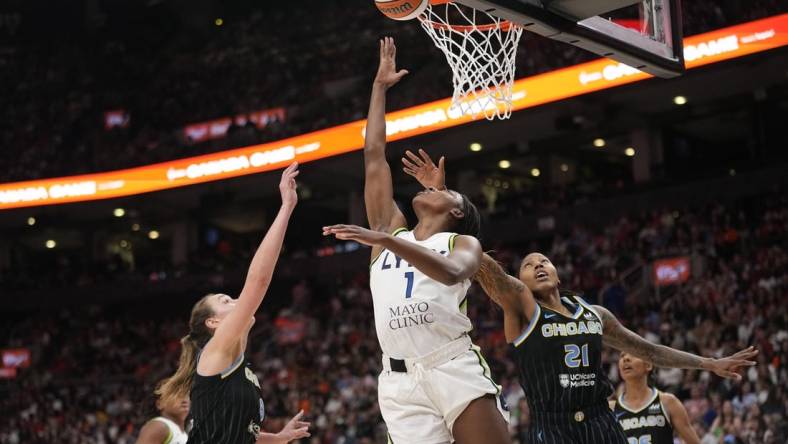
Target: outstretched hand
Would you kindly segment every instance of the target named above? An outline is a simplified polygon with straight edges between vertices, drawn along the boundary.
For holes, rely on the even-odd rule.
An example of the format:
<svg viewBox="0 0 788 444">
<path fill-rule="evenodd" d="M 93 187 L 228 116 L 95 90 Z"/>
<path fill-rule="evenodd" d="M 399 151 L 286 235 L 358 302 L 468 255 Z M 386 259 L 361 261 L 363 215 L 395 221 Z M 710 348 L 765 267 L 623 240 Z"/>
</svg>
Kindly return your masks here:
<svg viewBox="0 0 788 444">
<path fill-rule="evenodd" d="M 419 155 L 418 156 L 409 150 L 405 153 L 407 157 L 402 157 L 403 171 L 407 174 L 413 177 L 425 188 L 434 188 L 438 190 L 445 190 L 445 156 L 440 157 L 437 167 L 430 157 L 423 149 L 419 149 Z"/>
<path fill-rule="evenodd" d="M 752 346 L 740 351 L 731 356 L 719 359 L 714 359 L 710 361 L 706 368 L 721 377 L 741 381 L 742 377 L 739 371 L 757 364 L 753 360 L 759 351 Z"/>
<path fill-rule="evenodd" d="M 293 417 L 277 435 L 278 439 L 277 442 L 288 443 L 296 439 L 306 438 L 311 436 L 308 430 L 310 423 L 301 421 L 304 412 L 302 409 L 298 414 Z"/>
<path fill-rule="evenodd" d="M 394 85 L 403 77 L 408 74 L 408 70 L 396 70 L 396 47 L 392 37 L 386 37 L 380 41 L 380 62 L 377 74 L 375 78 L 375 83 L 383 86 L 387 89 Z"/>
<path fill-rule="evenodd" d="M 280 182 L 279 187 L 282 200 L 282 205 L 293 209 L 296 205 L 298 200 L 297 191 L 297 185 L 295 179 L 299 175 L 298 162 L 293 162 L 283 171 Z"/>
<path fill-rule="evenodd" d="M 323 227 L 323 235 L 328 237 L 332 235 L 341 240 L 351 240 L 369 246 L 379 245 L 388 235 L 385 233 L 371 230 L 354 225 L 350 225 L 338 224 L 340 225 L 335 225 Z"/>
</svg>

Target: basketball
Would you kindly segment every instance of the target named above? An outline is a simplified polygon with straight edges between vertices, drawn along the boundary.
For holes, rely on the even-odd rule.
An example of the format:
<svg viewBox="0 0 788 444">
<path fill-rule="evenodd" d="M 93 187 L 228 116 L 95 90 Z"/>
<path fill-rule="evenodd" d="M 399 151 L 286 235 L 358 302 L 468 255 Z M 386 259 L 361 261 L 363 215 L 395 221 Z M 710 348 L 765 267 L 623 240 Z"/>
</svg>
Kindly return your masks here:
<svg viewBox="0 0 788 444">
<path fill-rule="evenodd" d="M 392 19 L 401 21 L 414 19 L 420 15 L 425 10 L 429 3 L 429 0 L 388 0 L 384 1 L 380 0 L 376 0 L 375 3 L 380 12 Z"/>
</svg>

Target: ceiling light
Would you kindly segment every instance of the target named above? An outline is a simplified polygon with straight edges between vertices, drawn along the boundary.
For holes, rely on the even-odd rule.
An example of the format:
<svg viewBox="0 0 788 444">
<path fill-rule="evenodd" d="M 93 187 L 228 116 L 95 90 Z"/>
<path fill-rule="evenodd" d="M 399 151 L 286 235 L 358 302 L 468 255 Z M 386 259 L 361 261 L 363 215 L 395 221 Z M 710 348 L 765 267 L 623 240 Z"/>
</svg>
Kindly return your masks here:
<svg viewBox="0 0 788 444">
<path fill-rule="evenodd" d="M 476 142 L 469 144 L 469 147 L 472 152 L 478 152 L 482 150 L 482 146 L 480 143 Z"/>
<path fill-rule="evenodd" d="M 635 154 L 635 149 L 631 147 L 629 147 L 625 149 L 625 155 L 629 157 L 633 157 Z"/>
<path fill-rule="evenodd" d="M 593 141 L 593 145 L 598 148 L 601 148 L 605 146 L 606 144 L 605 140 L 601 138 L 597 138 Z"/>
<path fill-rule="evenodd" d="M 539 177 L 541 173 L 539 169 L 537 168 L 532 168 L 531 171 L 531 175 L 534 177 Z"/>
<path fill-rule="evenodd" d="M 675 96 L 673 100 L 674 104 L 681 106 L 681 105 L 685 105 L 687 102 L 687 98 L 684 96 L 678 95 L 680 96 Z"/>
<path fill-rule="evenodd" d="M 46 248 L 51 249 L 55 248 L 57 244 L 56 245 L 56 241 L 49 239 L 51 240 L 47 240 L 45 243 Z"/>
<path fill-rule="evenodd" d="M 123 217 L 125 214 L 125 210 L 122 208 L 115 208 L 113 211 L 113 215 L 116 217 Z"/>
<path fill-rule="evenodd" d="M 498 166 L 502 169 L 507 169 L 511 167 L 511 162 L 508 160 L 501 160 L 500 162 L 499 160 Z"/>
<path fill-rule="evenodd" d="M 151 230 L 148 234 L 148 237 L 153 240 L 158 239 L 160 235 L 160 233 L 159 232 L 155 230 Z"/>
</svg>

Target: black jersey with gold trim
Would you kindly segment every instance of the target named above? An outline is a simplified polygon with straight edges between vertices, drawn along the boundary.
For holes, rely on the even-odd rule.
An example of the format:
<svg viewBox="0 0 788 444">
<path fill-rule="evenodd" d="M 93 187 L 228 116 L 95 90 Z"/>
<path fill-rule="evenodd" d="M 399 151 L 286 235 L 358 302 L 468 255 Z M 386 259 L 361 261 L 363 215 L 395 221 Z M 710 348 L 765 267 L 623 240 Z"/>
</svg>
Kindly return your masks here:
<svg viewBox="0 0 788 444">
<path fill-rule="evenodd" d="M 615 402 L 614 413 L 630 444 L 673 444 L 673 430 L 669 417 L 662 404 L 658 390 L 653 389 L 653 395 L 645 406 L 638 410 L 631 409 L 623 402 L 623 392 Z"/>
<path fill-rule="evenodd" d="M 191 403 L 190 414 L 193 419 L 193 427 L 189 434 L 188 444 L 227 444 L 254 443 L 261 431 L 261 427 L 264 416 L 264 404 L 261 396 L 259 380 L 242 354 L 228 369 L 217 375 L 207 377 L 196 374 L 191 392 Z"/>
</svg>

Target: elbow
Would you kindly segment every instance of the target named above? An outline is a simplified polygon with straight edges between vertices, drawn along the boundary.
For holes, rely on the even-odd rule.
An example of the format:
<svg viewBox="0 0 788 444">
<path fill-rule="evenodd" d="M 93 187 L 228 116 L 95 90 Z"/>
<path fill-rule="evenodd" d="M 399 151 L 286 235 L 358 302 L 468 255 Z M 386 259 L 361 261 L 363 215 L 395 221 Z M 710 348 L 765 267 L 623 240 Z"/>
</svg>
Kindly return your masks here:
<svg viewBox="0 0 788 444">
<path fill-rule="evenodd" d="M 455 269 L 447 269 L 438 281 L 447 286 L 452 286 L 461 283 L 465 278 L 465 277 L 461 270 Z"/>
<path fill-rule="evenodd" d="M 377 153 L 381 152 L 385 150 L 385 143 L 380 143 L 371 141 L 367 141 L 364 146 L 364 152 L 367 153 Z"/>
</svg>

